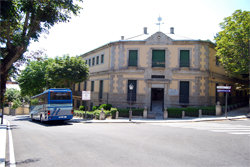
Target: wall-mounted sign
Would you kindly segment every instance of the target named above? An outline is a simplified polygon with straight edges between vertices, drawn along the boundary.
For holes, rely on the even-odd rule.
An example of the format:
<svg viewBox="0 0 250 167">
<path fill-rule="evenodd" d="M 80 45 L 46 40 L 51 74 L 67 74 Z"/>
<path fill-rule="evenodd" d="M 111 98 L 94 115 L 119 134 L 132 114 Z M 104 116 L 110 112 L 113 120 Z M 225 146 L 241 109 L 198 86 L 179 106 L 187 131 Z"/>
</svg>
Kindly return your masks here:
<svg viewBox="0 0 250 167">
<path fill-rule="evenodd" d="M 82 91 L 82 100 L 91 100 L 91 92 L 89 91 Z"/>
<path fill-rule="evenodd" d="M 179 95 L 179 91 L 175 89 L 169 89 L 168 91 L 168 95 L 174 96 L 178 96 Z"/>
</svg>

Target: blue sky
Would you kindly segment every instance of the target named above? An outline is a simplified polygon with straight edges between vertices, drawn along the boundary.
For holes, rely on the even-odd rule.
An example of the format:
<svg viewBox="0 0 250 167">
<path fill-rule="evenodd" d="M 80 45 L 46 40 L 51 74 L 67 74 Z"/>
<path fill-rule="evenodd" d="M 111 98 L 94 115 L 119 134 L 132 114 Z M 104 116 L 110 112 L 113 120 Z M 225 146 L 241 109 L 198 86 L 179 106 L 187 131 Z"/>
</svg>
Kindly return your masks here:
<svg viewBox="0 0 250 167">
<path fill-rule="evenodd" d="M 34 51 L 38 49 L 43 49 L 49 57 L 61 56 L 65 54 L 68 54 L 72 56 L 80 55 L 112 41 L 120 40 L 121 36 L 125 36 L 126 39 L 143 33 L 143 27 L 147 27 L 150 34 L 157 32 L 159 28 L 156 24 L 158 16 L 161 15 L 163 24 L 161 26 L 161 31 L 165 33 L 169 33 L 170 26 L 175 28 L 175 34 L 178 35 L 195 39 L 209 40 L 213 41 L 214 36 L 220 31 L 219 23 L 223 22 L 223 18 L 230 16 L 234 11 L 238 9 L 250 11 L 250 0 L 84 0 L 82 5 L 83 9 L 80 15 L 72 18 L 72 20 L 68 23 L 61 23 L 54 26 L 49 32 L 49 34 L 43 34 L 39 40 L 39 42 L 34 42 L 30 45 L 29 50 Z"/>
</svg>

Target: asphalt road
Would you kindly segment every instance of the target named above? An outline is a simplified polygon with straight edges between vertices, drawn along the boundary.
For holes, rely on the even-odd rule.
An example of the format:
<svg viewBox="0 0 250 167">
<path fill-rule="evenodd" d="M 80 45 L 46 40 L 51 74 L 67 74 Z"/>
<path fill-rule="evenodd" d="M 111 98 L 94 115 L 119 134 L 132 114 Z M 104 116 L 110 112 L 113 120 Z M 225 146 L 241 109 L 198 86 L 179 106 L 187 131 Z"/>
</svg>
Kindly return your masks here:
<svg viewBox="0 0 250 167">
<path fill-rule="evenodd" d="M 16 167 L 78 167 L 80 166 L 87 167 L 182 167 L 195 166 L 200 167 L 213 166 L 240 167 L 249 166 L 250 162 L 250 120 L 226 121 L 214 122 L 170 123 L 158 123 L 142 124 L 118 123 L 114 124 L 110 123 L 75 123 L 71 122 L 67 123 L 47 124 L 36 122 L 31 122 L 26 116 L 19 116 L 15 117 L 4 117 L 10 120 L 12 130 L 16 163 Z"/>
</svg>

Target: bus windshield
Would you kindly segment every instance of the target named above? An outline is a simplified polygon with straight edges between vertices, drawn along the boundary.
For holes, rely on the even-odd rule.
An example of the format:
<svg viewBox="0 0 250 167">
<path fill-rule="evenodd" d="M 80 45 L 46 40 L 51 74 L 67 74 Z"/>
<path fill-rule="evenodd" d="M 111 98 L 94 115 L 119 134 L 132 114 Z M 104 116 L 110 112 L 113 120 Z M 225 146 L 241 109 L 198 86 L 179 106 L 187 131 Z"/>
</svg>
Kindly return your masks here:
<svg viewBox="0 0 250 167">
<path fill-rule="evenodd" d="M 71 93 L 69 92 L 50 92 L 50 100 L 71 100 Z"/>
</svg>

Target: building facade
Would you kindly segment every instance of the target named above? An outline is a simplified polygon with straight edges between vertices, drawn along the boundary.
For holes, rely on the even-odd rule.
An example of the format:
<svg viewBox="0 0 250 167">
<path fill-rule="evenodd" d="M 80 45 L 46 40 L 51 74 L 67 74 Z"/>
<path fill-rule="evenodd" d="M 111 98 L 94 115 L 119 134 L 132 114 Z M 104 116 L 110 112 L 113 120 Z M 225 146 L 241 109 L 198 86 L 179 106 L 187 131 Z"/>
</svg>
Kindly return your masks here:
<svg viewBox="0 0 250 167">
<path fill-rule="evenodd" d="M 211 42 L 207 41 L 189 39 L 176 36 L 173 32 L 167 35 L 162 32 L 157 32 L 152 35 L 145 34 L 139 37 L 141 39 L 123 40 L 112 42 L 82 55 L 82 57 L 89 66 L 90 73 L 89 80 L 75 85 L 74 90 L 74 105 L 76 109 L 81 105 L 88 106 L 88 109 L 95 105 L 99 105 L 104 103 L 108 103 L 118 108 L 127 108 L 131 106 L 134 108 L 142 108 L 146 107 L 151 110 L 162 110 L 167 107 L 204 106 L 215 105 L 217 100 L 223 102 L 225 94 L 216 92 L 216 86 L 221 85 L 231 85 L 233 89 L 229 96 L 235 96 L 240 93 L 236 89 L 235 82 L 240 83 L 241 81 L 228 77 L 222 67 L 216 59 L 215 45 Z M 91 101 L 81 101 L 81 91 L 91 91 Z M 131 85 L 134 89 L 129 89 Z M 243 97 L 245 92 L 241 92 Z"/>
</svg>

